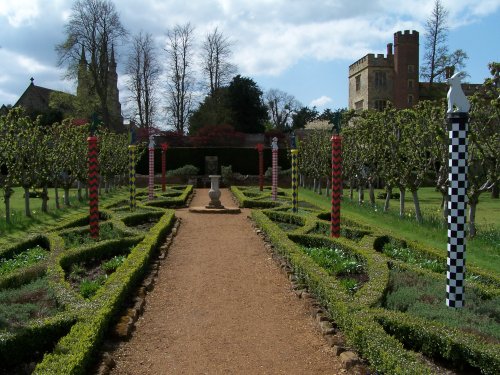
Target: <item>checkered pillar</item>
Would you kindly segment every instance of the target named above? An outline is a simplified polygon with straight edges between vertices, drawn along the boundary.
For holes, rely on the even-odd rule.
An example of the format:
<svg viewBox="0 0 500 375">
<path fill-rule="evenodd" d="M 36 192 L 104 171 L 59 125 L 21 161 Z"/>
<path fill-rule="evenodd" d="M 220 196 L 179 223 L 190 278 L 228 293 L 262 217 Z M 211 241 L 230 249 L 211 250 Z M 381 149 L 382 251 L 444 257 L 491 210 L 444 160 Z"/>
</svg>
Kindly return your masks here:
<svg viewBox="0 0 500 375">
<path fill-rule="evenodd" d="M 134 145 L 130 145 L 128 146 L 129 154 L 129 179 L 130 201 L 130 208 L 133 212 L 134 211 L 136 207 L 136 182 L 135 184 L 136 177 L 135 173 L 136 153 L 136 146 Z"/>
<path fill-rule="evenodd" d="M 153 200 L 154 198 L 154 144 L 152 136 L 150 139 L 149 148 L 149 171 L 148 192 L 148 200 Z"/>
<path fill-rule="evenodd" d="M 292 165 L 292 212 L 297 213 L 298 211 L 298 156 L 299 150 L 295 149 L 291 149 Z"/>
<path fill-rule="evenodd" d="M 263 144 L 257 144 L 256 148 L 257 148 L 259 155 L 259 187 L 260 191 L 263 191 L 264 179 L 264 169 L 263 152 L 263 148 L 264 148 Z"/>
<path fill-rule="evenodd" d="M 278 178 L 278 150 L 277 139 L 278 138 L 274 137 L 272 143 L 272 201 L 276 201 L 277 196 Z"/>
<path fill-rule="evenodd" d="M 464 306 L 465 254 L 466 248 L 466 212 L 468 199 L 466 194 L 467 190 L 467 174 L 468 142 L 467 138 L 468 126 L 468 114 L 464 112 L 454 112 L 448 114 L 449 148 L 449 168 L 448 209 L 448 231 L 446 305 L 450 307 L 459 308 Z"/>
<path fill-rule="evenodd" d="M 341 138 L 338 134 L 331 137 L 332 147 L 332 181 L 331 186 L 332 190 L 331 201 L 331 237 L 340 237 L 340 210 L 341 206 L 342 184 L 342 161 Z"/>
<path fill-rule="evenodd" d="M 88 172 L 89 204 L 89 213 L 90 235 L 92 239 L 99 239 L 99 221 L 98 198 L 99 179 L 98 160 L 98 137 L 92 136 L 87 138 L 88 144 Z"/>
</svg>

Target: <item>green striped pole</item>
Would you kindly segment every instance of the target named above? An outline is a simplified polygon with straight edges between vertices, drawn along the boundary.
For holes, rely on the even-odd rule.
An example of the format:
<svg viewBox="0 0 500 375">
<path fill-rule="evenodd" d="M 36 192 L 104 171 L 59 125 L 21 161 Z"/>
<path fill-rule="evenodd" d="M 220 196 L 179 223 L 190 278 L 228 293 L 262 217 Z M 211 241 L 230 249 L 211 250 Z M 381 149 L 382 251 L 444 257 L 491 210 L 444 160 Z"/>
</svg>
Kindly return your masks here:
<svg viewBox="0 0 500 375">
<path fill-rule="evenodd" d="M 298 156 L 299 150 L 297 149 L 293 149 L 291 150 L 292 162 L 292 212 L 297 213 L 298 211 Z"/>
</svg>

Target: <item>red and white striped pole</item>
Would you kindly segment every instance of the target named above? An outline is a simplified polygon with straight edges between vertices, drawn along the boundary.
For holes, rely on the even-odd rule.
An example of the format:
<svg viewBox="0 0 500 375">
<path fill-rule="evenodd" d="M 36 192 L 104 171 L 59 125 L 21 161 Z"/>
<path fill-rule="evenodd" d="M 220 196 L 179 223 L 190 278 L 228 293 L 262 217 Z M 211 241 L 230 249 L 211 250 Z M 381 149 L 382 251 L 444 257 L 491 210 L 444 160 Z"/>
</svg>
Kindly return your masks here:
<svg viewBox="0 0 500 375">
<path fill-rule="evenodd" d="M 167 143 L 163 143 L 161 144 L 162 152 L 162 192 L 165 192 L 166 190 L 166 179 L 165 175 L 166 169 L 166 153 L 168 146 L 168 144 Z"/>
<path fill-rule="evenodd" d="M 259 187 L 260 191 L 263 191 L 264 179 L 264 175 L 263 177 L 264 171 L 263 152 L 263 148 L 264 148 L 263 144 L 260 143 L 256 145 L 256 148 L 259 154 Z"/>
<path fill-rule="evenodd" d="M 153 136 L 150 136 L 149 147 L 149 173 L 148 194 L 148 200 L 153 200 L 154 198 L 154 145 Z"/>
<path fill-rule="evenodd" d="M 331 139 L 332 145 L 332 176 L 331 215 L 331 236 L 336 238 L 340 237 L 340 210 L 342 190 L 342 172 L 341 135 L 333 135 Z"/>
<path fill-rule="evenodd" d="M 277 196 L 278 178 L 278 146 L 277 142 L 278 140 L 275 136 L 272 140 L 272 194 L 272 201 L 276 201 Z"/>
</svg>

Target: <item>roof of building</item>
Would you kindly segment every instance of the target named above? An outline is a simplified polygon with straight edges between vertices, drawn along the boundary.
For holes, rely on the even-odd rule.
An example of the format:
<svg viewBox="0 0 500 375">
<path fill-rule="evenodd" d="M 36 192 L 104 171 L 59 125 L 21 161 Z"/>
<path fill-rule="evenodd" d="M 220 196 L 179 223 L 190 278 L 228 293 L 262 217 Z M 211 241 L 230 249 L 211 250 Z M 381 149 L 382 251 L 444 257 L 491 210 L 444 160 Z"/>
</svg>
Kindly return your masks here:
<svg viewBox="0 0 500 375">
<path fill-rule="evenodd" d="M 49 106 L 50 99 L 50 95 L 55 92 L 62 92 L 60 91 L 34 85 L 33 80 L 35 79 L 31 78 L 31 83 L 20 97 L 13 107 L 22 106 L 28 109 L 36 110 L 47 109 Z"/>
</svg>

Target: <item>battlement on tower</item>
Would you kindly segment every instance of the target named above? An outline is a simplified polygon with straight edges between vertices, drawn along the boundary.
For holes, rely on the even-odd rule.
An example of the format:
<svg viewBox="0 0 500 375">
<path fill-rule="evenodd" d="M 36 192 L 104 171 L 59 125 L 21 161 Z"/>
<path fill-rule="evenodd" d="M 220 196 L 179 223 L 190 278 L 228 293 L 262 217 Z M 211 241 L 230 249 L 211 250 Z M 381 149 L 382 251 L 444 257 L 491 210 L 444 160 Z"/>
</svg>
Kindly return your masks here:
<svg viewBox="0 0 500 375">
<path fill-rule="evenodd" d="M 391 54 L 386 55 L 382 54 L 368 54 L 349 66 L 349 74 L 350 76 L 366 68 L 371 67 L 384 67 L 389 68 L 394 66 L 394 56 Z"/>
<path fill-rule="evenodd" d="M 404 32 L 400 31 L 396 32 L 394 35 L 394 41 L 395 45 L 402 43 L 414 43 L 418 44 L 419 42 L 419 32 L 415 30 L 404 30 Z"/>
</svg>

